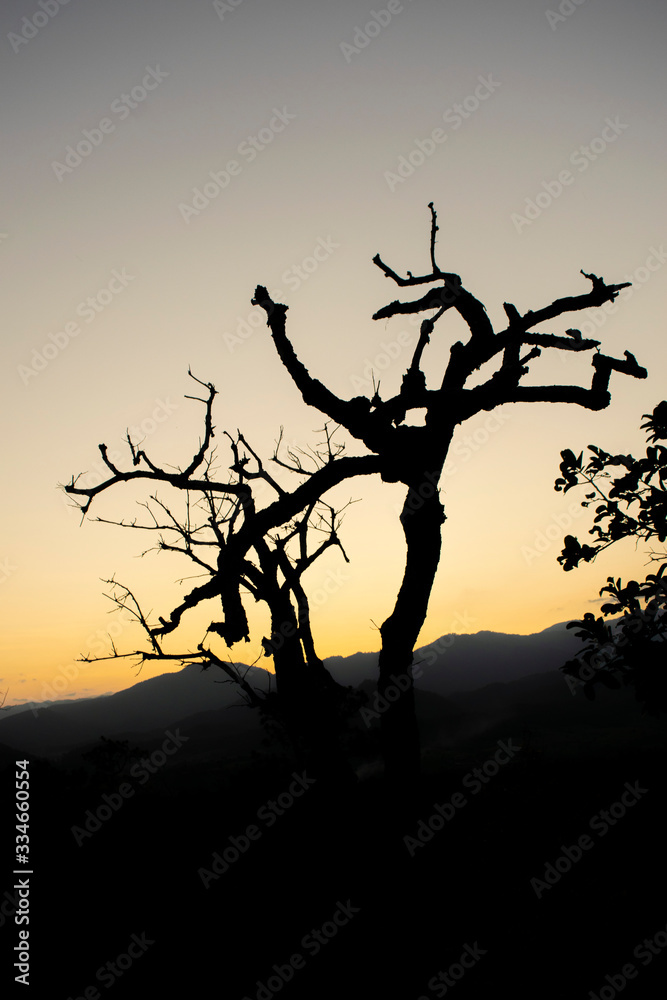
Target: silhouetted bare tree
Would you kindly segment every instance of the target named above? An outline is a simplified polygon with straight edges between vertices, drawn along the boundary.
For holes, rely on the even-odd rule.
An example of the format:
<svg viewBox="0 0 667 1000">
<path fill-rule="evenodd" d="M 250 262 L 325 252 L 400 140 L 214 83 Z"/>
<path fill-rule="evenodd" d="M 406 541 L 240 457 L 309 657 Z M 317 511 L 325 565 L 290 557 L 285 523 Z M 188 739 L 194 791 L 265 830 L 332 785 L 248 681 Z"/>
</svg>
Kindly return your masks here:
<svg viewBox="0 0 667 1000">
<path fill-rule="evenodd" d="M 564 402 L 598 410 L 610 405 L 609 381 L 612 370 L 643 379 L 647 374 L 628 351 L 622 361 L 598 352 L 599 341 L 582 338 L 578 330 L 567 329 L 564 334 L 537 332 L 535 328 L 569 313 L 611 302 L 628 283 L 608 285 L 598 276 L 581 272 L 593 285 L 588 293 L 561 298 L 536 311 L 520 312 L 512 303 L 503 303 L 508 325 L 495 332 L 483 304 L 464 288 L 460 276 L 439 269 L 435 255 L 437 216 L 431 202 L 430 272 L 402 277 L 376 256 L 373 263 L 400 288 L 434 284 L 419 300 L 392 302 L 374 313 L 374 320 L 410 313 L 433 313 L 421 323 L 419 341 L 398 393 L 385 401 L 379 394 L 342 399 L 309 374 L 286 334 L 286 305 L 274 302 L 265 287 L 257 285 L 252 303 L 263 307 L 278 355 L 305 401 L 364 444 L 371 454 L 349 457 L 330 450 L 291 493 L 274 482 L 240 434 L 235 443 L 234 482 L 215 481 L 208 455 L 212 436 L 211 405 L 215 391 L 210 384 L 206 413 L 206 433 L 199 451 L 184 471 L 170 472 L 157 466 L 128 439 L 135 469 L 124 473 L 111 462 L 103 445 L 99 447 L 110 474 L 108 481 L 90 490 L 70 482 L 67 492 L 86 496 L 85 513 L 96 493 L 133 478 L 148 478 L 187 492 L 200 491 L 208 507 L 211 542 L 218 550 L 216 565 L 200 562 L 210 580 L 190 593 L 159 627 L 148 627 L 155 656 L 158 639 L 176 629 L 184 612 L 206 598 L 219 597 L 225 619 L 208 627 L 230 646 L 250 636 L 240 588 L 270 603 L 274 638 L 286 622 L 297 630 L 275 661 L 278 681 L 294 707 L 293 721 L 312 712 L 313 700 L 329 683 L 313 651 L 300 572 L 310 564 L 310 556 L 290 563 L 285 556 L 287 541 L 303 541 L 309 519 L 327 490 L 351 477 L 379 473 L 384 481 L 408 486 L 400 519 L 406 540 L 406 565 L 394 607 L 381 626 L 378 691 L 383 697 L 398 676 L 404 691 L 380 717 L 386 775 L 395 787 L 408 787 L 419 772 L 419 737 L 414 708 L 412 668 L 414 649 L 426 615 L 441 549 L 441 529 L 446 517 L 436 488 L 456 426 L 478 413 L 516 402 Z M 591 387 L 572 385 L 525 386 L 521 381 L 543 349 L 577 352 L 594 351 Z M 437 323 L 450 309 L 457 311 L 469 328 L 468 342 L 454 342 L 440 385 L 429 389 L 420 363 Z M 257 510 L 251 488 L 253 479 L 263 479 L 275 489 L 276 499 Z M 481 385 L 466 387 L 473 374 L 496 357 L 499 368 Z M 195 533 L 181 528 L 181 551 L 193 558 Z M 406 424 L 407 415 L 413 410 L 425 410 L 424 426 Z M 213 650 L 200 644 L 196 656 L 215 662 Z M 328 544 L 339 544 L 332 509 Z M 256 552 L 258 566 L 248 560 L 251 548 Z M 283 525 L 283 535 L 270 538 Z M 221 516 L 220 503 L 229 504 Z"/>
<path fill-rule="evenodd" d="M 265 286 L 257 286 L 252 302 L 264 308 L 278 355 L 306 402 L 342 426 L 377 456 L 382 480 L 408 486 L 400 519 L 406 539 L 406 565 L 395 606 L 381 626 L 382 646 L 379 658 L 379 693 L 383 696 L 398 674 L 408 680 L 406 691 L 380 716 L 386 775 L 397 784 L 408 785 L 419 770 L 419 739 L 415 715 L 412 676 L 413 652 L 425 618 L 441 550 L 441 528 L 446 516 L 437 491 L 428 487 L 439 479 L 456 426 L 478 413 L 507 403 L 524 402 L 572 403 L 597 411 L 610 403 L 608 387 L 612 370 L 643 379 L 647 373 L 628 351 L 622 361 L 596 351 L 592 356 L 593 376 L 589 389 L 576 385 L 522 386 L 530 361 L 539 357 L 543 348 L 581 353 L 599 348 L 599 341 L 582 338 L 580 331 L 568 329 L 564 335 L 536 332 L 536 328 L 567 313 L 611 302 L 628 283 L 607 285 L 602 278 L 581 272 L 593 285 L 589 293 L 561 298 L 542 308 L 522 314 L 512 303 L 504 303 L 508 326 L 495 332 L 484 305 L 464 287 L 459 275 L 441 270 L 436 261 L 437 216 L 431 202 L 430 272 L 402 277 L 375 255 L 374 264 L 400 288 L 435 284 L 419 300 L 393 301 L 373 314 L 377 320 L 400 314 L 432 312 L 421 324 L 419 341 L 398 393 L 385 401 L 377 390 L 371 399 L 361 395 L 344 401 L 311 374 L 296 353 L 286 333 L 287 306 L 273 302 Z M 420 360 L 437 323 L 452 308 L 468 324 L 469 341 L 454 343 L 439 387 L 428 389 Z M 465 384 L 481 366 L 497 357 L 501 361 L 496 372 L 482 384 L 468 389 Z M 426 410 L 424 426 L 406 425 L 406 416 L 413 410 Z"/>
<path fill-rule="evenodd" d="M 338 467 L 347 468 L 343 445 L 335 443 L 327 424 L 323 430 L 324 442 L 307 453 L 288 449 L 286 458 L 279 457 L 280 440 L 272 460 L 304 479 L 298 501 L 271 474 L 240 431 L 235 438 L 226 433 L 232 457 L 231 478 L 220 480 L 217 475 L 212 407 L 216 392 L 214 385 L 194 379 L 208 390 L 205 404 L 205 432 L 197 452 L 184 471 L 171 471 L 155 464 L 127 433 L 127 440 L 133 468 L 123 471 L 110 460 L 105 444 L 99 446 L 110 476 L 93 487 L 78 486 L 75 477 L 64 489 L 72 496 L 86 498 L 80 509 L 85 516 L 96 496 L 119 484 L 140 478 L 167 485 L 185 494 L 185 508 L 178 513 L 173 502 L 166 503 L 155 494 L 143 505 L 148 515 L 143 522 L 95 519 L 127 528 L 159 533 L 156 550 L 182 554 L 192 561 L 207 581 L 193 588 L 170 614 L 152 625 L 132 590 L 111 578 L 109 598 L 139 624 L 148 638 L 148 648 L 120 654 L 114 647 L 110 658 L 133 657 L 140 661 L 163 660 L 200 663 L 204 669 L 214 665 L 224 672 L 228 682 L 237 684 L 246 702 L 283 724 L 299 760 L 321 775 L 338 776 L 349 774 L 337 746 L 338 715 L 351 698 L 349 691 L 335 682 L 317 655 L 311 628 L 309 602 L 301 580 L 304 573 L 330 546 L 337 546 L 347 561 L 338 533 L 342 512 L 319 499 L 329 484 L 338 481 Z M 228 661 L 214 648 L 216 635 L 230 647 L 240 639 L 251 640 L 241 593 L 266 603 L 270 611 L 271 635 L 261 640 L 265 656 L 273 656 L 277 692 L 259 690 L 248 681 L 248 670 Z M 194 651 L 167 652 L 163 638 L 177 630 L 186 612 L 211 599 L 221 599 L 224 620 L 209 622 L 205 636 Z M 277 499 L 259 512 L 255 494 L 258 486 L 268 486 Z M 85 661 L 109 658 L 84 656 Z"/>
</svg>

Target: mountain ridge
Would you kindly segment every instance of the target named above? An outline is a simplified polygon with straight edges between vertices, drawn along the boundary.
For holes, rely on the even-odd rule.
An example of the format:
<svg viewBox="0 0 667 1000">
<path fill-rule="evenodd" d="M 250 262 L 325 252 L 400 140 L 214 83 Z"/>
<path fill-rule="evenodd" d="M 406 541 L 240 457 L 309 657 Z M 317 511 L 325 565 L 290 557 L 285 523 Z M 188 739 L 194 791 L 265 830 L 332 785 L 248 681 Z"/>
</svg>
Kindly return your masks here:
<svg viewBox="0 0 667 1000">
<path fill-rule="evenodd" d="M 239 689 L 211 668 L 205 671 L 198 664 L 188 664 L 180 670 L 146 678 L 116 693 L 20 707 L 0 718 L 0 742 L 23 753 L 58 755 L 101 738 L 139 737 L 165 731 L 189 718 L 213 711 L 237 706 L 241 715 L 225 727 L 239 735 L 245 730 L 257 732 L 256 713 L 243 705 Z M 484 630 L 477 633 L 447 634 L 415 651 L 415 686 L 417 691 L 445 698 L 476 691 L 494 683 L 505 684 L 531 675 L 553 672 L 575 653 L 580 644 L 562 622 L 539 632 L 523 635 Z M 357 688 L 362 686 L 372 690 L 377 678 L 377 652 L 325 658 L 324 663 L 339 683 Z M 248 667 L 247 677 L 254 686 L 265 691 L 272 682 L 269 672 L 259 667 Z"/>
</svg>

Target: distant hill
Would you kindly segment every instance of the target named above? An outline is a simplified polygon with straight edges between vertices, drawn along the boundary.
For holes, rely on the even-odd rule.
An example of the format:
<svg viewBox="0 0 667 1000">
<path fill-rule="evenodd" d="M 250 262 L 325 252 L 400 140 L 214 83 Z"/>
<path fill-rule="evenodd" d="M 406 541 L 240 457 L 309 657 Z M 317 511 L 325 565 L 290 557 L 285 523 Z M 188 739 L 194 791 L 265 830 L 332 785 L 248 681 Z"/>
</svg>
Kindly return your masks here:
<svg viewBox="0 0 667 1000">
<path fill-rule="evenodd" d="M 580 650 L 582 644 L 567 627 L 565 623 L 559 623 L 538 633 L 522 635 L 483 631 L 472 634 L 451 634 L 443 636 L 415 652 L 415 662 L 420 664 L 422 674 L 415 680 L 416 687 L 443 695 L 448 695 L 458 691 L 472 691 L 491 683 L 510 681 L 536 673 L 555 671 Z M 344 684 L 359 685 L 365 680 L 376 680 L 378 653 L 358 653 L 347 657 L 331 657 L 324 660 L 325 664 L 335 679 Z"/>
<path fill-rule="evenodd" d="M 256 712 L 245 707 L 237 687 L 224 681 L 223 673 L 191 664 L 176 672 L 151 677 L 113 695 L 50 704 L 45 707 L 11 712 L 0 717 L 0 742 L 15 752 L 58 757 L 73 749 L 98 742 L 103 734 L 106 738 L 131 738 L 134 742 L 154 745 L 168 728 L 181 725 L 199 734 L 185 756 L 235 753 L 233 749 L 257 744 L 261 734 Z M 567 705 L 575 701 L 557 668 L 573 655 L 580 645 L 563 623 L 529 636 L 487 632 L 465 635 L 447 635 L 416 652 L 423 673 L 416 682 L 418 712 L 425 735 L 440 739 L 437 733 L 446 733 L 449 741 L 476 733 L 515 715 L 517 691 L 525 691 L 512 683 L 535 674 L 552 676 L 546 687 L 528 688 L 541 704 L 546 689 Z M 330 657 L 324 662 L 339 683 L 364 688 L 371 696 L 377 680 L 377 653 L 358 653 L 348 657 Z M 248 668 L 248 681 L 264 691 L 272 678 L 263 668 Z"/>
<path fill-rule="evenodd" d="M 484 631 L 469 635 L 453 635 L 445 637 L 417 651 L 415 659 L 422 659 L 422 676 L 417 682 L 417 686 L 445 695 L 460 691 L 472 691 L 493 683 L 506 683 L 537 673 L 544 674 L 555 671 L 580 651 L 582 644 L 566 626 L 567 623 L 559 623 L 538 633 L 518 635 Z M 560 684 L 567 687 L 560 674 Z"/>
<path fill-rule="evenodd" d="M 186 718 L 218 709 L 226 709 L 243 704 L 237 685 L 225 682 L 225 675 L 219 670 L 203 670 L 196 664 L 190 664 L 179 671 L 148 678 L 118 693 L 91 699 L 71 700 L 12 713 L 0 719 L 0 741 L 36 755 L 59 754 L 75 746 L 99 740 L 101 736 L 112 737 L 151 733 L 165 730 Z M 266 691 L 269 683 L 269 674 L 261 668 L 249 667 L 246 679 L 254 686 Z M 234 713 L 249 715 L 249 709 L 239 708 Z"/>
<path fill-rule="evenodd" d="M 619 755 L 624 747 L 664 747 L 664 720 L 644 715 L 631 687 L 610 691 L 598 685 L 594 702 L 587 699 L 580 690 L 573 693 L 562 674 L 550 671 L 455 694 L 441 700 L 440 716 L 430 709 L 428 717 L 418 711 L 424 747 L 430 745 L 432 751 L 473 744 L 477 741 L 489 744 L 509 736 L 523 744 L 529 736 L 534 746 L 549 757 L 579 757 L 591 750 L 598 755 L 609 753 Z"/>
</svg>

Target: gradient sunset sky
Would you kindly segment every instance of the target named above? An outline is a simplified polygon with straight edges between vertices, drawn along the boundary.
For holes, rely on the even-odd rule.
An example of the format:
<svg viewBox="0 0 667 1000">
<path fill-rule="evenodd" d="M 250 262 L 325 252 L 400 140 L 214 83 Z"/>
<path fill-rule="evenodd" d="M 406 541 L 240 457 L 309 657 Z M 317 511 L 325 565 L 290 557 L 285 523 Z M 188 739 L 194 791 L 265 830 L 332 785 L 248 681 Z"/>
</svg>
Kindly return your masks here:
<svg viewBox="0 0 667 1000">
<path fill-rule="evenodd" d="M 371 369 L 387 397 L 398 389 L 419 329 L 402 318 L 374 323 L 370 316 L 398 293 L 371 261 L 376 252 L 399 273 L 428 271 L 429 201 L 439 210 L 438 261 L 484 303 L 497 329 L 505 327 L 504 300 L 524 311 L 591 289 L 579 269 L 634 285 L 609 313 L 571 314 L 541 332 L 580 327 L 616 357 L 628 348 L 650 372 L 647 382 L 611 374 L 612 406 L 599 414 L 566 405 L 527 404 L 505 407 L 498 421 L 483 413 L 458 430 L 441 486 L 447 517 L 440 568 L 419 646 L 449 632 L 533 632 L 589 611 L 608 575 L 644 576 L 646 555 L 631 542 L 566 575 L 556 561 L 566 532 L 585 536 L 590 523 L 575 493 L 554 493 L 561 449 L 596 443 L 614 452 L 642 449 L 641 417 L 667 395 L 664 313 L 667 234 L 664 44 L 667 10 L 659 0 L 594 0 L 550 5 L 533 0 L 308 4 L 303 0 L 162 1 L 6 0 L 0 11 L 4 126 L 0 254 L 4 280 L 3 381 L 4 422 L 0 606 L 3 617 L 1 688 L 10 704 L 49 697 L 82 697 L 123 689 L 136 681 L 129 661 L 76 664 L 79 654 L 95 650 L 112 621 L 100 578 L 115 577 L 133 589 L 147 609 L 164 616 L 193 584 L 193 566 L 167 554 L 138 556 L 155 541 L 137 532 L 81 520 L 56 485 L 100 467 L 99 442 L 121 455 L 126 427 L 139 427 L 153 460 L 183 466 L 198 445 L 202 407 L 182 397 L 193 390 L 187 368 L 219 389 L 214 416 L 222 454 L 222 430 L 240 430 L 266 459 L 283 424 L 286 442 L 304 448 L 318 440 L 324 417 L 305 406 L 278 358 L 252 294 L 260 283 L 289 306 L 288 331 L 303 363 L 340 396 L 372 394 Z M 333 549 L 307 573 L 318 651 L 324 656 L 379 648 L 376 626 L 390 613 L 403 570 L 404 550 L 398 515 L 405 488 L 365 479 L 344 484 L 333 499 L 361 501 L 348 508 L 341 534 L 351 564 Z M 528 383 L 591 383 L 590 358 L 544 354 L 532 363 Z M 424 368 L 433 385 L 464 328 L 450 312 L 436 327 Z M 92 516 L 132 519 L 151 490 L 120 487 L 93 505 Z M 234 647 L 233 658 L 249 662 L 259 654 L 267 619 L 248 598 L 254 641 Z M 171 648 L 197 643 L 202 625 L 220 612 L 211 605 Z M 125 624 L 115 640 L 120 651 L 138 647 L 142 636 Z M 141 677 L 165 670 L 149 664 Z"/>
</svg>

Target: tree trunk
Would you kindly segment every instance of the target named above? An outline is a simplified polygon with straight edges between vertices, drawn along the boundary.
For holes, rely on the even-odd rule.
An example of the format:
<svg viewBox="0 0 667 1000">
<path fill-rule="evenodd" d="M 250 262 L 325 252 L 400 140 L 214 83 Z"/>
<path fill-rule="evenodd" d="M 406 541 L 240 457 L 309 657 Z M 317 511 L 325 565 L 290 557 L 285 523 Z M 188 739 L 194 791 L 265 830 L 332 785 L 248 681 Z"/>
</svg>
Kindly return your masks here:
<svg viewBox="0 0 667 1000">
<path fill-rule="evenodd" d="M 382 749 L 387 781 L 398 790 L 406 791 L 415 783 L 420 771 L 420 740 L 415 711 L 412 666 L 414 648 L 424 622 L 441 551 L 441 527 L 446 517 L 437 490 L 439 472 L 410 485 L 400 518 L 407 544 L 406 567 L 393 612 L 381 626 L 382 644 L 379 660 L 379 696 L 387 702 L 380 720 Z M 396 689 L 402 693 L 397 698 Z"/>
<path fill-rule="evenodd" d="M 305 767 L 309 776 L 330 784 L 352 784 L 356 779 L 354 771 L 344 757 L 340 744 L 336 723 L 337 699 L 342 691 L 319 660 L 315 664 L 306 660 L 302 643 L 302 636 L 291 601 L 286 597 L 279 605 L 275 603 L 272 613 L 272 633 L 271 642 L 275 669 L 278 709 L 299 765 Z"/>
</svg>

